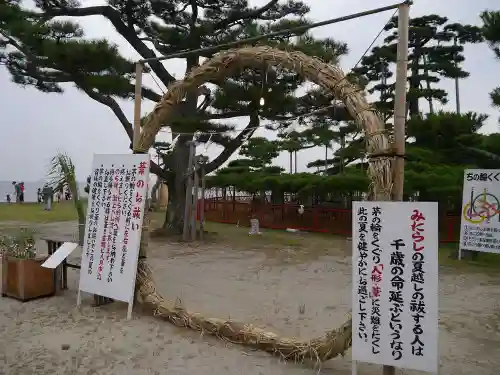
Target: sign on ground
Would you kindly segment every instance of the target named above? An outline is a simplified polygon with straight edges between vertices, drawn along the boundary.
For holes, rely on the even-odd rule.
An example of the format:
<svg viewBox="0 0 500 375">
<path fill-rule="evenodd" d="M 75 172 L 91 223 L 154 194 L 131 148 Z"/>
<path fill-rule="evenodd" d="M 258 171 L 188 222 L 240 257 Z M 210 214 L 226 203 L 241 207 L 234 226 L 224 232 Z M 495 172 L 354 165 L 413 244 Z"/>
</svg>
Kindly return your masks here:
<svg viewBox="0 0 500 375">
<path fill-rule="evenodd" d="M 352 360 L 437 373 L 438 363 L 438 203 L 416 202 L 353 202 L 353 270 L 352 317 L 353 331 Z"/>
<path fill-rule="evenodd" d="M 469 250 L 496 253 L 500 253 L 500 170 L 496 169 L 466 169 L 464 175 L 463 196 L 461 222 L 460 250 Z"/>
<path fill-rule="evenodd" d="M 143 218 L 147 192 L 147 184 L 149 177 L 149 155 L 137 154 L 126 154 L 122 155 L 95 155 L 93 162 L 88 202 L 85 238 L 82 255 L 79 290 L 131 303 L 133 299 Z"/>
</svg>

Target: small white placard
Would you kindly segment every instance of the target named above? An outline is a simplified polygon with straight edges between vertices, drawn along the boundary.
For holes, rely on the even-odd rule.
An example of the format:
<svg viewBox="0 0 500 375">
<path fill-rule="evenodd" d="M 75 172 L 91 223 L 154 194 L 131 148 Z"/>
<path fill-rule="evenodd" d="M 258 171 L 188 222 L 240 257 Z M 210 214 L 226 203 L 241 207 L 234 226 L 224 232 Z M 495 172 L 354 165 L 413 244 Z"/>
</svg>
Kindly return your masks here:
<svg viewBox="0 0 500 375">
<path fill-rule="evenodd" d="M 353 306 L 352 321 L 353 327 L 352 356 L 353 360 L 435 373 L 438 371 L 438 204 L 427 202 L 353 202 Z"/>
<path fill-rule="evenodd" d="M 78 243 L 69 242 L 65 242 L 41 265 L 42 267 L 54 269 L 62 263 L 78 246 Z"/>
</svg>

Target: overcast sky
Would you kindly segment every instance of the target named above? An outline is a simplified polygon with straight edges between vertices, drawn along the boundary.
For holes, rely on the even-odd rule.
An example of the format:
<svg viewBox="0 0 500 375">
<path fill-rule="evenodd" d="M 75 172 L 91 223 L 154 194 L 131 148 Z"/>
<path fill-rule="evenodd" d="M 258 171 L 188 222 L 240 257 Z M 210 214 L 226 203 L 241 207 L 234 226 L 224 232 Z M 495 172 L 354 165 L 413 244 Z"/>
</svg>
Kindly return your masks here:
<svg viewBox="0 0 500 375">
<path fill-rule="evenodd" d="M 78 179 L 83 180 L 89 174 L 94 153 L 128 153 L 129 140 L 110 110 L 69 86 L 63 95 L 41 93 L 31 88 L 23 88 L 14 84 L 5 68 L 0 66 L 0 105 L 2 109 L 0 160 L 0 180 L 15 180 L 34 181 L 44 178 L 50 158 L 58 151 L 66 152 L 72 157 L 77 169 Z M 500 61 L 496 61 L 485 44 L 466 47 L 465 69 L 471 73 L 469 78 L 461 81 L 461 106 L 463 112 L 471 110 L 491 115 L 484 132 L 497 132 L 499 112 L 491 107 L 488 93 L 496 86 L 500 85 Z M 312 31 L 316 37 L 332 37 L 348 44 L 351 53 L 340 61 L 343 69 L 350 70 L 388 19 L 391 13 L 383 13 L 346 22 L 318 28 Z M 479 24 L 479 14 L 482 10 L 500 8 L 498 0 L 416 0 L 410 11 L 411 18 L 433 13 L 448 17 L 451 22 Z M 374 8 L 391 4 L 391 0 L 339 0 L 333 1 L 305 0 L 311 7 L 310 19 L 319 21 L 366 10 L 369 5 Z M 120 46 L 123 53 L 134 59 L 139 57 L 127 44 L 125 40 L 115 33 L 109 22 L 99 17 L 89 17 L 80 20 L 90 38 L 108 36 Z M 312 149 L 299 153 L 298 171 L 304 171 L 309 161 L 324 157 L 324 150 Z M 179 79 L 184 73 L 184 65 L 181 59 L 165 62 L 166 67 Z M 450 103 L 445 109 L 454 110 L 453 81 L 443 81 L 442 88 L 450 91 Z M 131 122 L 133 117 L 133 107 L 131 102 L 121 102 L 123 109 Z M 275 161 L 288 169 L 288 156 L 283 154 Z M 213 158 L 219 152 L 216 147 L 210 146 L 207 153 Z M 154 104 L 144 101 L 143 112 L 148 113 Z M 143 81 L 150 87 L 157 87 L 146 74 Z M 252 0 L 251 5 L 262 5 L 266 0 Z M 84 1 L 84 5 L 96 5 L 102 1 Z M 270 132 L 259 130 L 256 135 L 271 136 Z M 246 126 L 243 118 L 239 126 Z"/>
</svg>

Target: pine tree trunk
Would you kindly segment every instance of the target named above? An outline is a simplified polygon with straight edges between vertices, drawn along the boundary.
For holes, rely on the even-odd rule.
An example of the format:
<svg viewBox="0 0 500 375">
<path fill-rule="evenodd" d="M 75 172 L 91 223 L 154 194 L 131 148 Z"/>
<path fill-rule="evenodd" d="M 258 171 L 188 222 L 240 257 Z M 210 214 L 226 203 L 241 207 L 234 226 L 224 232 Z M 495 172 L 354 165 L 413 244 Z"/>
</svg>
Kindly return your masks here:
<svg viewBox="0 0 500 375">
<path fill-rule="evenodd" d="M 345 160 L 343 154 L 345 147 L 345 135 L 342 135 L 341 139 L 341 143 L 340 148 L 341 148 L 340 159 L 340 173 L 344 173 L 345 165 Z"/>
<path fill-rule="evenodd" d="M 151 194 L 151 198 L 150 196 L 151 202 L 151 207 L 156 207 L 156 205 L 158 201 L 159 189 L 162 183 L 162 180 L 159 178 L 157 178 L 157 180 L 152 189 Z"/>
<path fill-rule="evenodd" d="M 414 117 L 419 116 L 420 112 L 419 107 L 419 98 L 415 95 L 416 90 L 418 90 L 420 86 L 419 71 L 419 64 L 421 55 L 421 51 L 415 47 L 413 61 L 411 67 L 411 76 L 409 80 L 410 86 L 408 91 L 414 95 L 409 95 L 408 109 L 410 118 Z"/>
<path fill-rule="evenodd" d="M 426 88 L 430 94 L 431 87 L 431 84 L 429 79 L 428 60 L 427 56 L 425 54 L 423 57 L 424 71 L 424 72 L 426 79 Z M 429 104 L 429 113 L 434 115 L 433 99 L 431 95 L 429 95 L 427 99 L 427 100 Z"/>
<path fill-rule="evenodd" d="M 328 163 L 328 147 L 329 146 L 325 145 L 325 155 L 324 164 L 325 172 L 324 170 L 325 175 L 327 175 Z"/>
<path fill-rule="evenodd" d="M 173 156 L 173 166 L 175 177 L 168 183 L 169 189 L 169 203 L 167 208 L 165 220 L 163 228 L 175 234 L 181 234 L 183 230 L 184 218 L 184 210 L 186 191 L 186 173 L 188 165 L 189 153 L 189 145 L 185 142 L 188 141 L 181 136 L 178 140 L 174 149 Z"/>
<path fill-rule="evenodd" d="M 171 193 L 169 195 L 169 202 L 163 227 L 175 234 L 182 234 L 185 219 L 184 214 L 186 194 L 186 186 L 187 178 L 186 174 L 188 170 L 190 147 L 188 143 L 193 138 L 191 135 L 181 134 L 178 139 L 174 148 L 173 155 L 173 171 L 175 176 L 173 182 L 169 188 Z M 198 94 L 195 92 L 189 92 L 186 96 L 186 101 L 183 105 L 183 110 L 190 114 L 195 113 L 197 108 Z M 198 65 L 198 56 L 190 56 L 187 60 L 187 64 L 186 73 Z M 176 131 L 185 131 L 181 118 L 180 123 L 171 125 L 172 133 L 176 133 Z"/>
</svg>

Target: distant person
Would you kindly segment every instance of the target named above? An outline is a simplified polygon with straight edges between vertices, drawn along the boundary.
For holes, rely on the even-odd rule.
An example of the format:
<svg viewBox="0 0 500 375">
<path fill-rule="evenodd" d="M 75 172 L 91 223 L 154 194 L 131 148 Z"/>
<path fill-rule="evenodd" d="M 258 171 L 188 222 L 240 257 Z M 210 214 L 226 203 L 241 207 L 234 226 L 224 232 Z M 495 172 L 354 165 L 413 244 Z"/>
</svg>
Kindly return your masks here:
<svg viewBox="0 0 500 375">
<path fill-rule="evenodd" d="M 19 186 L 20 190 L 19 202 L 22 203 L 24 202 L 24 182 L 20 182 Z"/>
<path fill-rule="evenodd" d="M 53 189 L 49 185 L 45 184 L 42 191 L 43 198 L 45 205 L 45 210 L 50 211 L 52 207 L 52 204 L 54 193 Z"/>
<path fill-rule="evenodd" d="M 42 193 L 42 189 L 40 188 L 38 188 L 37 191 L 37 203 L 42 203 L 43 199 Z"/>
<path fill-rule="evenodd" d="M 65 200 L 70 200 L 71 198 L 71 193 L 69 187 L 66 187 L 65 190 L 64 194 L 65 198 Z"/>
<path fill-rule="evenodd" d="M 20 193 L 21 195 L 20 185 L 15 181 L 13 181 L 12 184 L 14 186 L 15 196 L 16 199 L 15 200 L 17 204 L 20 200 Z"/>
</svg>

